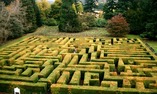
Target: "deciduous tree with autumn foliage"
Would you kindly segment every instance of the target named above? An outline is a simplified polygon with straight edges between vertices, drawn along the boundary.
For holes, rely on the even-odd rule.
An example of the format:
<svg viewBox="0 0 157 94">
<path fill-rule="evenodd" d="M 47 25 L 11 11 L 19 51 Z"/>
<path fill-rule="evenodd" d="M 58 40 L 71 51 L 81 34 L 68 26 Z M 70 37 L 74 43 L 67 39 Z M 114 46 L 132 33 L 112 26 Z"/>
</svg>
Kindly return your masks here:
<svg viewBox="0 0 157 94">
<path fill-rule="evenodd" d="M 119 14 L 113 17 L 109 20 L 108 21 L 107 27 L 106 28 L 108 32 L 108 34 L 109 32 L 111 36 L 116 36 L 117 37 L 124 36 L 129 33 L 130 30 L 129 25 L 126 20 L 122 15 L 123 14 Z"/>
</svg>

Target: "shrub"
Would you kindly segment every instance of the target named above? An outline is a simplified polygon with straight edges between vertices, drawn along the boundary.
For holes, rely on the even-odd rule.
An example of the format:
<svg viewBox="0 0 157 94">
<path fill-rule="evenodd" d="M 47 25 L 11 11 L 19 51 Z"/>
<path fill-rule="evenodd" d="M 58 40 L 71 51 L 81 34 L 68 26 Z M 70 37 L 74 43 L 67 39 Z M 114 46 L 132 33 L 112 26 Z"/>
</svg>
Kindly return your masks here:
<svg viewBox="0 0 157 94">
<path fill-rule="evenodd" d="M 146 32 L 145 32 L 139 35 L 142 37 L 146 37 L 152 39 L 157 39 L 157 33 L 155 28 L 157 27 L 157 23 L 156 22 L 154 23 L 147 23 L 145 29 L 146 27 Z"/>
<path fill-rule="evenodd" d="M 139 34 L 144 33 L 142 32 L 146 30 L 144 30 L 145 26 L 145 23 L 146 19 L 143 19 L 143 15 L 141 10 L 136 10 L 138 11 L 134 10 L 130 9 L 131 10 L 128 10 L 125 14 L 126 19 L 129 24 L 130 28 L 130 33 L 133 34 Z"/>
<path fill-rule="evenodd" d="M 57 25 L 57 21 L 53 18 L 49 18 L 47 19 L 43 22 L 45 25 L 52 26 L 56 26 Z"/>
<path fill-rule="evenodd" d="M 129 29 L 129 25 L 126 21 L 124 17 L 120 14 L 118 15 L 117 15 L 113 17 L 109 20 L 108 21 L 107 27 L 106 28 L 108 32 L 108 34 L 109 32 L 111 36 L 118 36 L 116 37 L 124 36 L 129 33 L 130 27 Z"/>
<path fill-rule="evenodd" d="M 107 21 L 106 20 L 102 18 L 98 18 L 97 20 L 96 18 L 95 25 L 97 27 L 104 27 L 107 23 Z"/>
<path fill-rule="evenodd" d="M 83 30 L 87 30 L 90 29 L 90 28 L 95 26 L 95 15 L 94 15 L 91 13 L 85 13 L 81 15 L 79 15 L 79 21 L 83 24 L 81 24 L 83 28 Z"/>
<path fill-rule="evenodd" d="M 15 18 L 14 18 L 10 20 L 11 25 L 10 30 L 11 28 L 11 34 L 9 38 L 14 39 L 12 38 L 16 38 L 22 36 L 23 32 L 24 34 L 23 30 L 24 28 L 21 21 Z"/>
</svg>

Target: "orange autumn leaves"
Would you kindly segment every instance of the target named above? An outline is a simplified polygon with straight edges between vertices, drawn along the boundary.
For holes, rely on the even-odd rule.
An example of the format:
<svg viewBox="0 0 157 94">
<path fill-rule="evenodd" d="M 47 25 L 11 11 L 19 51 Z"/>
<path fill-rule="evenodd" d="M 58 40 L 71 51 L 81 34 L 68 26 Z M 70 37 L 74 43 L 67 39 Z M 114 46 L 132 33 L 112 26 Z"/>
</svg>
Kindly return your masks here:
<svg viewBox="0 0 157 94">
<path fill-rule="evenodd" d="M 119 37 L 124 36 L 129 33 L 130 30 L 129 25 L 125 19 L 122 15 L 123 14 L 118 14 L 120 15 L 117 15 L 113 17 L 109 20 L 108 21 L 107 27 L 106 28 L 108 32 L 111 36 Z"/>
</svg>

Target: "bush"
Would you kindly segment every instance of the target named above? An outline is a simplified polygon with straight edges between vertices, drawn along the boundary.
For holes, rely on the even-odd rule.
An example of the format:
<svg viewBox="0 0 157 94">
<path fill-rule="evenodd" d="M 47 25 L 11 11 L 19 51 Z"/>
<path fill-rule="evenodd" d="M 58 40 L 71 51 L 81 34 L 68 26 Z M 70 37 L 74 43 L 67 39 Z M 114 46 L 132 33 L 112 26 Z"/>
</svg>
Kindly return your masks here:
<svg viewBox="0 0 157 94">
<path fill-rule="evenodd" d="M 50 19 L 47 19 L 42 23 L 49 26 L 56 26 L 57 25 L 57 21 L 53 18 L 48 18 Z"/>
<path fill-rule="evenodd" d="M 130 33 L 133 34 L 140 34 L 144 32 L 142 31 L 145 31 L 144 27 L 145 29 L 145 25 L 146 19 L 143 19 L 143 15 L 141 10 L 133 10 L 131 9 L 129 10 L 125 13 L 126 19 L 129 24 L 130 28 Z"/>
<path fill-rule="evenodd" d="M 97 27 L 104 27 L 107 23 L 107 21 L 106 20 L 102 18 L 98 18 L 97 20 L 96 18 L 95 25 Z"/>
<path fill-rule="evenodd" d="M 23 31 L 24 28 L 21 21 L 15 18 L 14 18 L 10 20 L 11 25 L 10 30 L 11 28 L 10 32 L 11 30 L 11 35 L 8 37 L 12 39 L 14 38 L 17 38 L 23 35 L 24 32 Z"/>
<path fill-rule="evenodd" d="M 79 15 L 79 20 L 82 24 L 81 23 L 83 30 L 87 30 L 90 29 L 90 28 L 95 26 L 95 15 L 94 15 L 91 13 L 85 13 L 81 15 Z"/>
<path fill-rule="evenodd" d="M 153 23 L 147 23 L 145 29 L 146 27 L 146 32 L 145 32 L 139 35 L 142 37 L 146 37 L 152 39 L 157 39 L 157 33 L 155 28 L 157 27 L 157 22 Z"/>
<path fill-rule="evenodd" d="M 118 15 L 117 15 L 113 17 L 109 20 L 106 28 L 108 32 L 108 34 L 109 32 L 111 36 L 118 36 L 116 37 L 124 36 L 129 33 L 130 27 L 129 29 L 129 25 L 126 21 L 124 17 L 120 14 Z"/>
</svg>

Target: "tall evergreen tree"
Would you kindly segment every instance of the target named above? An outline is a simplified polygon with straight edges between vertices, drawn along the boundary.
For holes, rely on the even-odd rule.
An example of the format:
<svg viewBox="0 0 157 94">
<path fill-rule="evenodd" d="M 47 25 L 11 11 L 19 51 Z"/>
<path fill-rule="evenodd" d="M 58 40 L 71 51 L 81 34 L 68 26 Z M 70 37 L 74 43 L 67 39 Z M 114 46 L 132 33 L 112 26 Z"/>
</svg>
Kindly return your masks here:
<svg viewBox="0 0 157 94">
<path fill-rule="evenodd" d="M 81 27 L 81 23 L 79 22 L 78 17 L 73 8 L 72 9 L 72 4 L 75 2 L 72 0 L 62 0 L 62 4 L 63 2 L 61 9 L 61 10 L 60 14 L 61 12 L 60 16 L 59 31 L 64 32 L 78 32 L 82 31 Z"/>
<path fill-rule="evenodd" d="M 26 7 L 27 8 L 26 13 L 27 11 L 26 17 L 27 15 L 27 19 L 30 24 L 31 25 L 29 30 L 25 31 L 25 33 L 29 32 L 33 32 L 37 27 L 37 21 L 35 8 L 36 4 L 35 6 L 35 0 L 21 0 L 22 2 L 22 7 Z"/>
<path fill-rule="evenodd" d="M 58 22 L 60 17 L 60 13 L 62 2 L 62 0 L 55 0 L 55 2 L 51 5 L 51 9 L 50 12 L 49 17 L 52 18 L 56 19 Z"/>
<path fill-rule="evenodd" d="M 42 22 L 41 18 L 40 11 L 35 1 L 36 0 L 33 0 L 33 3 L 36 16 L 36 24 L 38 27 L 42 26 Z"/>
<path fill-rule="evenodd" d="M 94 12 L 94 10 L 97 6 L 98 2 L 98 0 L 85 0 L 84 10 L 87 12 Z"/>
<path fill-rule="evenodd" d="M 104 14 L 104 18 L 106 19 L 110 19 L 114 16 L 117 15 L 117 11 L 116 13 L 117 8 L 117 4 L 115 0 L 107 0 L 107 2 L 104 6 L 104 10 L 103 8 Z"/>
<path fill-rule="evenodd" d="M 143 11 L 144 18 L 143 22 L 146 22 L 145 27 L 146 30 L 145 31 L 142 35 L 141 33 L 141 36 L 146 37 L 152 39 L 156 39 L 157 41 L 157 29 L 156 31 L 157 23 L 157 19 L 156 21 L 157 15 L 157 1 L 155 0 L 144 0 L 143 2 L 145 3 L 143 4 L 142 5 L 144 12 Z"/>
</svg>

